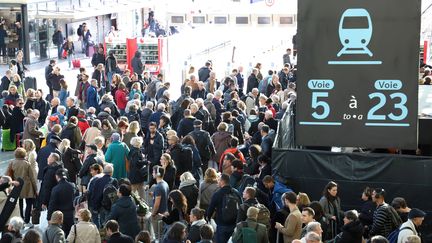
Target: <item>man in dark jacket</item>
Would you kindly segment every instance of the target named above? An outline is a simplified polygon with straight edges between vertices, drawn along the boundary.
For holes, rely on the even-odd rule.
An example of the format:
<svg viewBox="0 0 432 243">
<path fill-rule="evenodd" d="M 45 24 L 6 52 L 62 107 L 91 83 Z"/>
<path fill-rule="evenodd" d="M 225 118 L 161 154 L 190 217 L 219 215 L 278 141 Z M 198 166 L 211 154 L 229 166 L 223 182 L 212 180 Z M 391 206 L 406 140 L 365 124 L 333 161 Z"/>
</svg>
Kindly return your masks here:
<svg viewBox="0 0 432 243">
<path fill-rule="evenodd" d="M 193 123 L 196 119 L 196 118 L 192 116 L 191 111 L 190 109 L 185 109 L 183 113 L 184 117 L 185 118 L 181 119 L 179 124 L 177 128 L 177 133 L 180 138 L 185 137 L 186 135 L 194 130 L 193 125 L 195 123 Z"/>
<path fill-rule="evenodd" d="M 63 229 L 66 235 L 68 235 L 72 225 L 74 224 L 74 211 L 73 200 L 76 195 L 77 191 L 75 186 L 71 183 L 67 181 L 67 170 L 62 168 L 57 170 L 55 176 L 56 180 L 58 184 L 52 189 L 51 195 L 49 203 L 47 216 L 49 221 L 53 212 L 58 210 L 62 212 L 64 216 L 62 229 Z"/>
<path fill-rule="evenodd" d="M 58 97 L 61 89 L 60 82 L 61 79 L 64 79 L 64 75 L 61 75 L 60 72 L 60 68 L 57 66 L 56 66 L 53 71 L 53 72 L 48 75 L 48 83 L 50 83 L 53 91 L 53 95 L 54 97 Z"/>
<path fill-rule="evenodd" d="M 158 165 L 163 152 L 164 145 L 164 141 L 163 137 L 157 130 L 157 126 L 155 122 L 150 122 L 149 127 L 149 132 L 146 136 L 144 147 L 145 149 L 145 154 L 147 155 L 147 159 L 151 162 L 151 167 L 155 166 L 153 165 Z"/>
<path fill-rule="evenodd" d="M 49 88 L 49 92 L 51 96 L 53 95 L 52 88 L 52 84 L 50 82 L 49 77 L 49 73 L 50 75 L 53 71 L 54 66 L 56 66 L 56 60 L 52 59 L 49 64 L 45 69 L 45 75 L 46 83 Z"/>
<path fill-rule="evenodd" d="M 258 201 L 256 198 L 256 189 L 253 187 L 246 187 L 243 193 L 243 202 L 240 206 L 237 216 L 237 223 L 244 221 L 247 219 L 247 211 L 251 206 L 255 206 L 260 203 Z"/>
<path fill-rule="evenodd" d="M 123 234 L 119 232 L 119 225 L 116 220 L 109 220 L 105 225 L 107 236 L 109 236 L 107 243 L 133 243 L 134 241 L 131 237 Z"/>
<path fill-rule="evenodd" d="M 205 64 L 205 66 L 200 68 L 198 71 L 198 75 L 199 81 L 203 81 L 203 82 L 207 80 L 210 76 L 211 68 L 212 63 L 209 61 L 208 60 Z"/>
<path fill-rule="evenodd" d="M 206 131 L 202 130 L 202 124 L 201 120 L 195 120 L 194 123 L 194 131 L 190 132 L 189 135 L 190 135 L 194 138 L 196 146 L 200 154 L 200 155 L 202 162 L 202 171 L 205 172 L 208 167 L 208 162 L 212 156 L 216 154 L 216 151 L 213 143 L 211 139 L 210 134 Z"/>
<path fill-rule="evenodd" d="M 228 218 L 223 216 L 224 203 L 224 199 L 226 194 L 231 194 L 236 196 L 237 206 L 241 204 L 242 200 L 237 190 L 231 187 L 229 183 L 229 175 L 225 174 L 222 174 L 218 182 L 220 189 L 214 193 L 211 199 L 209 207 L 206 213 L 206 217 L 209 221 L 216 210 L 215 220 L 217 225 L 216 236 L 216 242 L 228 242 L 228 240 L 233 233 L 236 226 L 236 220 L 237 214 L 233 215 L 224 215 L 231 219 L 229 221 L 225 221 L 224 218 Z"/>
<path fill-rule="evenodd" d="M 73 116 L 74 116 L 78 117 L 79 109 L 75 103 L 75 98 L 73 97 L 69 97 L 66 99 L 67 113 L 67 120 L 68 120 Z"/>
<path fill-rule="evenodd" d="M 12 71 L 8 69 L 9 70 L 6 70 L 5 76 L 2 77 L 1 80 L 0 92 L 4 91 L 9 89 L 9 86 L 11 82 Z M 5 98 L 7 97 L 3 97 L 1 98 Z"/>
<path fill-rule="evenodd" d="M 43 171 L 43 177 L 40 191 L 39 196 L 39 202 L 43 210 L 44 209 L 48 209 L 50 205 L 49 205 L 52 192 L 52 189 L 57 185 L 56 174 L 57 170 L 62 169 L 63 165 L 61 161 L 61 156 L 56 153 L 51 153 L 49 157 L 48 158 L 48 165 Z"/>
<path fill-rule="evenodd" d="M 217 90 L 214 95 L 214 97 L 212 101 L 213 105 L 215 106 L 216 112 L 215 127 L 217 127 L 221 121 L 221 116 L 222 114 L 225 110 L 221 102 L 222 96 L 222 91 L 218 90 Z"/>
<path fill-rule="evenodd" d="M 105 64 L 105 60 L 104 49 L 102 46 L 99 46 L 96 54 L 95 52 L 92 57 L 91 63 L 93 67 L 97 67 L 98 64 Z"/>
<path fill-rule="evenodd" d="M 49 157 L 52 153 L 57 153 L 60 157 L 61 153 L 58 148 L 62 140 L 57 135 L 53 135 L 50 139 L 46 146 L 41 149 L 38 153 L 37 156 L 37 160 L 38 168 L 39 170 L 37 180 L 42 180 L 44 175 L 44 171 L 47 166 L 47 161 Z"/>
<path fill-rule="evenodd" d="M 138 222 L 136 206 L 131 197 L 131 189 L 129 185 L 123 184 L 119 186 L 118 192 L 119 198 L 113 205 L 110 213 L 108 217 L 109 220 L 116 220 L 119 224 L 120 228 L 120 232 L 133 238 L 138 234 L 140 230 Z"/>
<path fill-rule="evenodd" d="M 252 92 L 253 87 L 254 88 L 258 88 L 259 82 L 258 78 L 257 77 L 258 71 L 259 70 L 254 68 L 251 74 L 248 78 L 247 89 L 246 93 L 248 94 L 248 93 Z"/>
<path fill-rule="evenodd" d="M 103 194 L 104 189 L 108 184 L 112 184 L 116 188 L 118 187 L 118 183 L 116 179 L 112 177 L 113 172 L 113 168 L 112 164 L 107 163 L 104 167 L 103 171 L 104 175 L 100 178 L 92 181 L 89 189 L 88 196 L 88 203 L 89 209 L 92 213 L 92 221 L 100 228 L 105 220 L 109 213 L 109 210 L 107 210 L 102 206 Z"/>
<path fill-rule="evenodd" d="M 40 111 L 40 115 L 38 119 L 39 125 L 42 126 L 44 125 L 47 117 L 51 108 L 50 103 L 43 98 L 43 91 L 40 89 L 36 91 L 35 96 L 34 107 L 31 108 L 33 109 L 37 109 Z"/>
<path fill-rule="evenodd" d="M 134 57 L 132 59 L 131 63 L 133 71 L 133 72 L 137 73 L 140 80 L 142 79 L 142 75 L 144 68 L 144 66 L 141 59 L 141 53 L 138 49 L 135 53 Z"/>
<path fill-rule="evenodd" d="M 180 183 L 180 177 L 183 173 L 188 171 L 192 172 L 193 164 L 193 153 L 192 149 L 189 148 L 180 144 L 180 140 L 178 136 L 173 135 L 168 138 L 168 146 L 169 144 L 168 150 L 171 157 L 174 162 L 176 169 L 176 180 L 175 184 L 178 186 Z"/>
<path fill-rule="evenodd" d="M 58 52 L 58 59 L 62 59 L 63 58 L 62 56 L 63 50 L 62 45 L 63 47 L 64 38 L 62 32 L 62 28 L 59 26 L 54 34 L 53 33 L 52 39 L 53 43 L 57 46 Z"/>
<path fill-rule="evenodd" d="M 273 118 L 273 114 L 272 111 L 268 110 L 265 113 L 265 118 L 264 123 L 268 126 L 275 131 L 277 131 L 278 125 L 278 121 L 277 121 Z"/>
<path fill-rule="evenodd" d="M 157 110 L 153 113 L 151 114 L 149 118 L 149 122 L 155 122 L 158 127 L 160 122 L 160 118 L 162 115 L 166 115 L 165 111 L 166 107 L 165 104 L 160 103 L 160 104 L 157 105 Z"/>
<path fill-rule="evenodd" d="M 94 144 L 89 144 L 87 145 L 86 146 L 86 150 L 87 156 L 79 172 L 79 176 L 81 179 L 81 185 L 87 187 L 90 180 L 91 179 L 90 168 L 93 164 L 98 164 L 102 166 L 103 166 L 103 161 L 99 158 L 97 156 L 98 147 Z"/>
<path fill-rule="evenodd" d="M 263 125 L 260 132 L 261 132 L 262 141 L 261 142 L 262 154 L 270 158 L 272 153 L 271 153 L 273 141 L 269 135 L 270 130 L 269 126 L 265 125 Z"/>
<path fill-rule="evenodd" d="M 153 112 L 154 103 L 150 101 L 149 100 L 146 104 L 145 108 L 143 109 L 140 116 L 141 122 L 140 121 L 141 126 L 141 130 L 146 134 L 148 129 L 148 126 L 150 122 L 150 117 L 152 116 Z"/>
</svg>

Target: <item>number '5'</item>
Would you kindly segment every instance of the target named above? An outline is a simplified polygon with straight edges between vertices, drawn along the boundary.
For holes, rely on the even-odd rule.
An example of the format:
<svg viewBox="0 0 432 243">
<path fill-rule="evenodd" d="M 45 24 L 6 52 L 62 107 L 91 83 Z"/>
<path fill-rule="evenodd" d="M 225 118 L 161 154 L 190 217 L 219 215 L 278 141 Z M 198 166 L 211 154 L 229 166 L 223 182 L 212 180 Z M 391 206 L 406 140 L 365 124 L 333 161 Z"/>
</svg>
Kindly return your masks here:
<svg viewBox="0 0 432 243">
<path fill-rule="evenodd" d="M 400 101 L 401 102 L 394 104 L 394 108 L 400 110 L 402 114 L 398 115 L 394 115 L 393 113 L 388 114 L 389 118 L 394 121 L 398 121 L 402 120 L 406 118 L 408 114 L 408 110 L 406 106 L 405 105 L 407 101 L 407 96 L 403 93 L 394 93 L 389 96 L 392 100 L 399 97 Z M 379 103 L 377 104 L 369 110 L 367 118 L 369 120 L 386 120 L 385 115 L 375 115 L 375 112 L 382 108 L 386 103 L 386 97 L 384 94 L 380 93 L 373 93 L 369 95 L 370 100 L 371 99 L 377 98 L 379 99 Z"/>
<path fill-rule="evenodd" d="M 323 110 L 322 114 L 318 114 L 317 112 L 313 112 L 312 115 L 315 119 L 323 119 L 327 118 L 330 112 L 330 108 L 327 102 L 323 101 L 318 101 L 318 98 L 323 97 L 328 97 L 328 92 L 313 92 L 312 95 L 312 105 L 311 103 L 312 108 L 317 109 L 318 107 L 322 107 L 323 109 Z"/>
</svg>

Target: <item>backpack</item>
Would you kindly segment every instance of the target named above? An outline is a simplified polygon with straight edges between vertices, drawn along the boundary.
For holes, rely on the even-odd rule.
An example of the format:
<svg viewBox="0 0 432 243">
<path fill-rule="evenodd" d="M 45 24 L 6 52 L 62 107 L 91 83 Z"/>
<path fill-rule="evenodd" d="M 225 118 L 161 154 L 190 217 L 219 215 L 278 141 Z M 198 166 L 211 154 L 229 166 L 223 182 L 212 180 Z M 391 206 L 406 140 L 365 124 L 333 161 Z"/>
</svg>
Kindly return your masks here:
<svg viewBox="0 0 432 243">
<path fill-rule="evenodd" d="M 230 192 L 224 194 L 223 199 L 222 210 L 223 214 L 220 216 L 222 216 L 222 220 L 226 223 L 232 223 L 236 221 L 237 216 L 240 205 L 240 199 L 235 190 L 231 188 Z"/>
<path fill-rule="evenodd" d="M 243 174 L 242 178 L 241 179 L 238 184 L 236 189 L 240 192 L 238 193 L 243 193 L 246 187 L 250 186 L 253 187 L 256 182 L 255 183 L 255 179 L 248 174 Z"/>
<path fill-rule="evenodd" d="M 79 26 L 77 30 L 77 34 L 78 36 L 82 36 L 83 34 L 83 28 L 82 27 L 84 26 L 80 25 Z"/>
<path fill-rule="evenodd" d="M 266 226 L 268 230 L 269 228 L 270 230 L 270 220 L 271 222 L 270 216 L 270 212 L 268 208 L 263 204 L 258 204 L 253 207 L 255 207 L 259 209 L 258 218 L 257 217 L 257 222 L 262 224 Z"/>
<path fill-rule="evenodd" d="M 389 204 L 385 210 L 387 211 L 387 212 L 392 222 L 393 228 L 394 229 L 398 229 L 401 225 L 403 223 L 399 215 L 395 209 L 391 206 Z"/>
<path fill-rule="evenodd" d="M 117 193 L 117 189 L 113 184 L 114 179 L 110 179 L 112 180 L 106 185 L 105 186 L 103 190 L 103 196 L 102 201 L 101 203 L 103 208 L 107 210 L 110 210 L 112 206 L 118 199 Z"/>
<path fill-rule="evenodd" d="M 413 230 L 409 227 L 405 227 L 401 228 L 398 228 L 392 232 L 391 232 L 387 238 L 389 242 L 390 243 L 396 243 L 398 242 L 398 238 L 399 234 L 402 230 L 408 229 L 412 231 Z"/>
<path fill-rule="evenodd" d="M 242 226 L 240 235 L 239 233 L 238 235 L 239 236 L 234 238 L 231 240 L 235 243 L 241 243 L 245 242 L 250 243 L 256 243 L 258 238 L 257 232 L 258 228 L 258 224 L 257 223 L 255 228 L 249 227 L 247 222 L 245 221 L 244 221 L 239 224 Z"/>
<path fill-rule="evenodd" d="M 144 216 L 149 212 L 150 208 L 145 201 L 141 198 L 140 197 L 136 192 L 133 192 L 131 195 L 136 205 L 137 209 L 137 215 L 140 216 Z"/>
<path fill-rule="evenodd" d="M 193 165 L 193 152 L 191 148 L 182 144 L 180 149 L 179 154 L 180 161 L 177 161 L 178 166 L 180 163 L 182 168 L 179 170 L 183 172 L 181 173 L 188 171 L 192 171 Z M 180 169 L 178 168 L 177 168 L 178 170 Z"/>
</svg>

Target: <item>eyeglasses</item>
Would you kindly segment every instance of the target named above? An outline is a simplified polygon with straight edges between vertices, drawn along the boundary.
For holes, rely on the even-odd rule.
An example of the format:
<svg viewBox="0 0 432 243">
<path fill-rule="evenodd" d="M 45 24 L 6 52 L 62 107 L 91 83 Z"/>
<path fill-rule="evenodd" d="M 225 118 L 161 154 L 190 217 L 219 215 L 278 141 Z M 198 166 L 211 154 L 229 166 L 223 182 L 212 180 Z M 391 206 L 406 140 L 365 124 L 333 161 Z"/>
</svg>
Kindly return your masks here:
<svg viewBox="0 0 432 243">
<path fill-rule="evenodd" d="M 19 105 L 24 105 L 24 103 L 19 103 Z"/>
</svg>

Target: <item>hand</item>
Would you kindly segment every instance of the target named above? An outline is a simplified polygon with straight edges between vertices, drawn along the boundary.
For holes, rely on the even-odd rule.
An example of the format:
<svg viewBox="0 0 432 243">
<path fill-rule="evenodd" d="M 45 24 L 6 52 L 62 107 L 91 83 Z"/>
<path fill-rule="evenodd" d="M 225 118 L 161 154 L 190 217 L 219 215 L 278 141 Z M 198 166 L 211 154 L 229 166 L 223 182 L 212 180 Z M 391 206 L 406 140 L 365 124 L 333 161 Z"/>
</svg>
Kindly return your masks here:
<svg viewBox="0 0 432 243">
<path fill-rule="evenodd" d="M 17 181 L 12 181 L 11 184 L 16 187 L 17 187 L 21 184 Z"/>
<path fill-rule="evenodd" d="M 283 226 L 278 222 L 276 222 L 275 227 L 277 229 L 283 228 Z"/>
<path fill-rule="evenodd" d="M 331 219 L 336 221 L 336 216 L 332 216 Z"/>
<path fill-rule="evenodd" d="M 165 215 L 160 213 L 156 214 L 160 217 L 165 217 Z"/>
<path fill-rule="evenodd" d="M 42 204 L 41 208 L 42 206 L 42 210 L 47 210 L 47 206 L 44 204 Z"/>
</svg>

